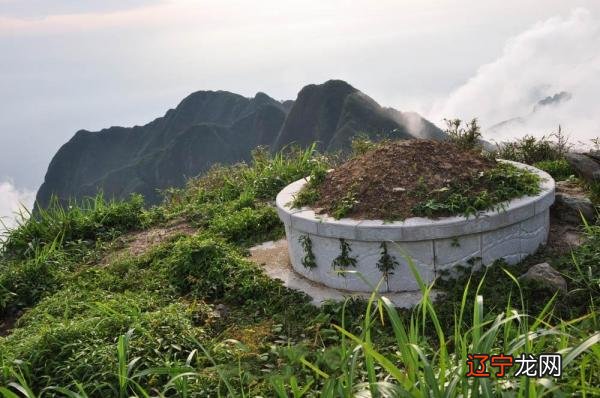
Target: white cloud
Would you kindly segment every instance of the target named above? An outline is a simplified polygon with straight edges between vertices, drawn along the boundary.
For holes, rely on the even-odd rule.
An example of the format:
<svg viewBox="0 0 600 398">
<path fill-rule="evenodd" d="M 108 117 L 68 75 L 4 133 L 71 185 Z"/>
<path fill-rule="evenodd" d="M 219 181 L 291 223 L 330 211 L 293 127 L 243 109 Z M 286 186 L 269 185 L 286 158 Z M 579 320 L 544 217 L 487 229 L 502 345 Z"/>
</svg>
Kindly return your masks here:
<svg viewBox="0 0 600 398">
<path fill-rule="evenodd" d="M 20 189 L 14 186 L 12 182 L 10 180 L 6 181 L 0 181 L 0 219 L 8 226 L 14 226 L 16 213 L 24 208 L 31 209 L 33 205 L 35 197 L 35 193 L 26 189 Z M 3 230 L 2 224 L 0 222 L 0 230 Z"/>
<path fill-rule="evenodd" d="M 155 3 L 160 0 L 110 0 L 94 1 L 68 0 L 0 0 L 0 15 L 24 18 L 42 18 L 51 15 L 58 15 L 84 13 L 96 13 L 135 8 L 151 3 Z"/>
<path fill-rule="evenodd" d="M 586 141 L 600 135 L 600 103 L 598 96 L 600 89 L 600 22 L 586 9 L 574 9 L 567 17 L 555 17 L 539 23 L 508 41 L 501 56 L 493 62 L 482 66 L 473 77 L 438 104 L 432 113 L 435 121 L 439 121 L 442 117 L 459 117 L 465 119 L 479 117 L 488 139 L 502 140 L 527 134 L 539 136 L 554 131 L 560 123 L 574 141 Z M 570 99 L 551 106 L 538 107 L 537 112 L 532 111 L 538 101 L 564 91 L 571 95 Z M 490 130 L 492 125 L 517 117 L 521 119 Z"/>
</svg>

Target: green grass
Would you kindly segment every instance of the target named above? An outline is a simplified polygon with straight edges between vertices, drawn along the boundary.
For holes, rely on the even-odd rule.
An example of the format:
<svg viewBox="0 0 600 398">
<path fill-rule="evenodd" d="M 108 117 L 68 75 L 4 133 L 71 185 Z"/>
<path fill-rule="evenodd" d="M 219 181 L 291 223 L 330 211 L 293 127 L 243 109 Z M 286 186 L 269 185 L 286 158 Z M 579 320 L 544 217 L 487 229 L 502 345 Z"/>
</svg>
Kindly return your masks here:
<svg viewBox="0 0 600 398">
<path fill-rule="evenodd" d="M 499 163 L 496 167 L 477 176 L 470 183 L 462 184 L 451 184 L 446 190 L 433 192 L 425 192 L 421 194 L 422 199 L 413 209 L 413 215 L 431 217 L 450 215 L 463 215 L 468 216 L 473 215 L 480 211 L 493 210 L 501 210 L 508 200 L 525 196 L 532 196 L 540 193 L 540 178 L 535 174 L 507 163 Z"/>
<path fill-rule="evenodd" d="M 527 263 L 510 268 L 499 264 L 484 271 L 464 273 L 455 280 L 437 281 L 435 287 L 445 293 L 444 299 L 432 304 L 429 286 L 421 285 L 426 299 L 412 311 L 396 311 L 385 298 L 374 294 L 368 302 L 353 299 L 315 309 L 305 295 L 288 289 L 264 275 L 259 267 L 245 257 L 249 244 L 284 236 L 272 206 L 276 193 L 286 184 L 308 175 L 322 175 L 331 162 L 310 148 L 306 152 L 293 149 L 273 156 L 258 151 L 252 164 L 217 168 L 182 189 L 167 191 L 164 205 L 145 210 L 139 198 L 121 202 L 88 201 L 86 205 L 52 209 L 35 215 L 7 234 L 0 258 L 1 313 L 4 318 L 19 315 L 11 332 L 0 339 L 0 394 L 5 397 L 208 396 L 264 397 L 437 396 L 524 396 L 598 395 L 600 382 L 600 353 L 598 337 L 600 226 L 586 225 L 587 243 L 568 256 L 553 258 L 552 265 L 565 275 L 570 290 L 557 296 L 543 287 L 519 283 L 514 277 L 524 272 Z M 513 353 L 562 352 L 566 365 L 562 379 L 534 380 L 518 379 L 478 381 L 465 378 L 466 352 Z M 125 233 L 161 226 L 176 219 L 197 226 L 197 234 L 175 235 L 140 256 L 117 256 L 107 263 L 100 260 L 117 246 L 115 239 Z"/>
<path fill-rule="evenodd" d="M 511 160 L 532 165 L 537 162 L 556 161 L 563 159 L 565 155 L 572 147 L 568 137 L 559 126 L 557 131 L 541 138 L 536 138 L 533 136 L 527 136 L 513 141 L 505 142 L 498 144 L 496 150 L 490 155 L 496 158 Z"/>
<path fill-rule="evenodd" d="M 554 179 L 558 181 L 565 180 L 574 175 L 575 175 L 575 172 L 566 160 L 567 159 L 558 159 L 556 160 L 549 160 L 541 161 L 533 163 L 533 166 L 545 171 L 551 175 Z"/>
</svg>

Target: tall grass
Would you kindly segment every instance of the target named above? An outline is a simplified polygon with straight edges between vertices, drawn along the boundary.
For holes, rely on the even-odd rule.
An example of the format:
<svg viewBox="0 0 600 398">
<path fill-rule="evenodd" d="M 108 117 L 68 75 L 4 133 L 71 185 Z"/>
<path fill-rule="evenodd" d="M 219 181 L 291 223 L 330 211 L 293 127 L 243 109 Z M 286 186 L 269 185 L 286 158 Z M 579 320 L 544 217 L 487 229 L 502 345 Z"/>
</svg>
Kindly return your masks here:
<svg viewBox="0 0 600 398">
<path fill-rule="evenodd" d="M 431 293 L 431 287 L 423 283 L 413 263 L 409 260 L 409 265 L 419 284 L 423 298 L 408 318 L 399 314 L 392 302 L 374 291 L 367 303 L 360 334 L 354 333 L 346 328 L 344 316 L 340 325 L 334 325 L 340 336 L 339 348 L 341 365 L 338 372 L 329 373 L 302 357 L 298 360 L 315 376 L 302 385 L 298 384 L 301 377 L 293 374 L 270 377 L 272 393 L 279 398 L 314 396 L 331 397 L 485 397 L 508 395 L 518 397 L 562 396 L 576 391 L 582 396 L 597 396 L 600 392 L 597 382 L 600 378 L 600 331 L 588 335 L 583 330 L 598 328 L 598 320 L 593 313 L 570 322 L 560 321 L 553 323 L 552 308 L 553 300 L 535 317 L 507 306 L 504 312 L 497 314 L 486 313 L 484 298 L 478 294 L 471 308 L 467 307 L 467 295 L 472 286 L 468 282 L 461 302 L 457 305 L 454 325 L 443 325 L 437 315 Z M 116 349 L 118 364 L 116 371 L 118 382 L 117 396 L 190 396 L 190 384 L 203 376 L 192 365 L 194 356 L 203 354 L 216 370 L 223 387 L 222 396 L 243 397 L 248 396 L 247 387 L 222 371 L 210 352 L 198 340 L 193 341 L 198 347 L 190 353 L 185 363 L 142 370 L 135 370 L 140 358 L 130 358 L 128 351 L 131 332 L 119 337 Z M 549 378 L 529 379 L 525 377 L 515 378 L 509 373 L 507 377 L 497 378 L 494 374 L 488 379 L 464 377 L 467 371 L 467 353 L 503 354 L 517 356 L 523 353 L 542 353 L 557 352 L 563 356 L 563 381 Z M 57 386 L 46 387 L 39 395 L 33 394 L 21 370 L 4 364 L 3 372 L 12 374 L 16 380 L 0 390 L 4 397 L 11 398 L 18 392 L 27 397 L 50 396 L 55 392 L 74 397 L 85 397 L 92 386 L 75 383 L 75 390 Z M 373 331 L 388 324 L 394 336 L 394 345 L 383 353 L 373 338 Z M 153 375 L 170 377 L 161 389 L 143 387 L 147 377 Z M 473 322 L 468 326 L 464 321 L 464 314 L 471 310 Z M 433 327 L 435 338 L 426 340 L 424 331 Z M 237 380 L 245 380 L 241 367 Z M 505 270 L 519 288 L 517 279 Z M 483 281 L 476 288 L 477 294 Z M 582 330 L 581 325 L 589 324 Z"/>
<path fill-rule="evenodd" d="M 355 362 L 357 356 L 362 355 L 366 359 L 362 362 L 368 374 L 378 374 L 377 366 L 385 370 L 379 381 L 369 380 L 369 384 L 362 384 L 344 375 L 337 381 L 343 386 L 352 385 L 354 390 L 368 389 L 372 396 L 438 397 L 481 396 L 496 396 L 509 393 L 513 396 L 534 397 L 552 394 L 560 395 L 561 387 L 549 378 L 535 379 L 497 379 L 470 379 L 465 377 L 467 353 L 506 354 L 516 356 L 522 353 L 542 353 L 550 350 L 563 354 L 563 371 L 571 378 L 582 382 L 575 387 L 580 393 L 592 396 L 600 392 L 600 388 L 588 381 L 588 377 L 599 378 L 598 371 L 592 377 L 584 366 L 570 366 L 576 358 L 596 369 L 600 364 L 600 331 L 587 336 L 576 325 L 591 321 L 597 327 L 595 316 L 591 314 L 572 323 L 561 321 L 555 325 L 550 324 L 552 301 L 538 316 L 533 317 L 507 306 L 506 310 L 498 315 L 486 314 L 483 297 L 477 293 L 472 309 L 466 308 L 466 298 L 471 284 L 467 285 L 456 316 L 451 340 L 447 340 L 445 330 L 438 317 L 430 295 L 430 286 L 423 285 L 413 263 L 409 261 L 410 268 L 419 282 L 423 298 L 408 321 L 403 320 L 389 299 L 372 294 L 368 304 L 364 330 L 360 335 L 353 334 L 342 326 L 335 327 L 354 344 L 347 347 L 351 361 Z M 387 320 L 391 325 L 394 333 L 397 351 L 388 357 L 376 349 L 370 333 L 376 322 L 385 322 L 382 311 L 387 314 Z M 352 396 L 347 389 L 336 386 L 326 396 Z M 430 327 L 434 328 L 437 339 L 427 342 L 423 341 L 423 331 Z M 463 322 L 463 315 L 470 310 L 473 314 L 473 323 L 468 327 Z M 333 391 L 346 391 L 335 395 Z M 518 286 L 517 278 L 511 277 Z"/>
<path fill-rule="evenodd" d="M 90 241 L 94 242 L 98 239 L 112 239 L 122 233 L 142 226 L 143 196 L 133 194 L 129 201 L 106 201 L 101 193 L 94 197 L 85 199 L 78 203 L 72 202 L 66 206 L 54 196 L 47 207 L 38 207 L 34 213 L 26 209 L 16 221 L 17 225 L 5 233 L 0 246 L 0 256 L 11 258 L 36 258 L 36 251 L 45 246 L 59 241 L 61 246 L 74 242 Z"/>
</svg>

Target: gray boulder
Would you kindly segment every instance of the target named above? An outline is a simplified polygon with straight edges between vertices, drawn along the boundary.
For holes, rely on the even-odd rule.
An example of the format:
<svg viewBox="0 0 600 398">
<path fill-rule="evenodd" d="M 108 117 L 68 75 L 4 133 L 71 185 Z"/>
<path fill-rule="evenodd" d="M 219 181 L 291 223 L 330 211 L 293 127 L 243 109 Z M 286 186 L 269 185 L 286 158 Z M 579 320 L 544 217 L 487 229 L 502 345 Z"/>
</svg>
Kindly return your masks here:
<svg viewBox="0 0 600 398">
<path fill-rule="evenodd" d="M 585 154 L 587 155 L 587 156 L 592 158 L 598 162 L 600 162 L 600 150 L 593 150 Z"/>
<path fill-rule="evenodd" d="M 567 161 L 576 172 L 576 173 L 584 179 L 589 182 L 600 182 L 600 162 L 595 159 L 587 154 L 579 153 L 567 153 L 566 156 Z"/>
<path fill-rule="evenodd" d="M 519 277 L 520 280 L 535 282 L 554 291 L 567 292 L 567 282 L 559 272 L 547 263 L 541 263 L 533 266 L 524 274 Z"/>
<path fill-rule="evenodd" d="M 556 183 L 556 189 L 555 202 L 552 208 L 553 215 L 563 222 L 576 225 L 582 222 L 582 215 L 588 222 L 593 223 L 596 217 L 596 211 L 594 206 L 590 199 L 585 194 L 581 188 L 574 184 L 567 181 L 560 181 Z"/>
</svg>

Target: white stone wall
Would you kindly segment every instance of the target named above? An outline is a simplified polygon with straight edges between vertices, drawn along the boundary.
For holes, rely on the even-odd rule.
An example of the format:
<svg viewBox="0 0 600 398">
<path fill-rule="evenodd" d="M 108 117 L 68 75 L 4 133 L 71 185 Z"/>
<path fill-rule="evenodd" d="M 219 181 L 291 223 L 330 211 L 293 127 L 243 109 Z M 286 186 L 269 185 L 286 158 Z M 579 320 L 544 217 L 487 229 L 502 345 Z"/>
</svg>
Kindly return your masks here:
<svg viewBox="0 0 600 398">
<path fill-rule="evenodd" d="M 291 207 L 294 196 L 305 183 L 304 179 L 290 184 L 279 193 L 276 201 L 279 215 L 285 226 L 292 266 L 299 273 L 309 279 L 331 287 L 353 291 L 370 291 L 384 278 L 376 266 L 381 256 L 381 242 L 386 241 L 388 252 L 398 263 L 393 272 L 380 286 L 380 290 L 392 292 L 418 290 L 418 285 L 408 264 L 410 258 L 425 283 L 431 283 L 436 276 L 452 273 L 459 264 L 466 267 L 488 265 L 501 258 L 511 264 L 517 263 L 537 250 L 540 245 L 545 244 L 549 230 L 549 208 L 554 200 L 554 180 L 545 172 L 519 163 L 511 162 L 520 167 L 524 167 L 540 175 L 543 181 L 541 193 L 536 196 L 516 199 L 506 204 L 504 210 L 483 212 L 475 217 L 449 217 L 437 219 L 411 218 L 401 222 L 387 223 L 381 220 L 334 219 L 330 217 L 317 215 L 309 208 L 296 209 Z M 350 256 L 356 259 L 357 266 L 340 273 L 332 267 L 333 260 L 341 253 L 340 238 L 346 241 L 351 249 Z M 310 238 L 317 265 L 315 269 L 308 269 L 300 262 L 306 253 L 298 240 L 303 234 Z"/>
</svg>

